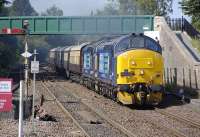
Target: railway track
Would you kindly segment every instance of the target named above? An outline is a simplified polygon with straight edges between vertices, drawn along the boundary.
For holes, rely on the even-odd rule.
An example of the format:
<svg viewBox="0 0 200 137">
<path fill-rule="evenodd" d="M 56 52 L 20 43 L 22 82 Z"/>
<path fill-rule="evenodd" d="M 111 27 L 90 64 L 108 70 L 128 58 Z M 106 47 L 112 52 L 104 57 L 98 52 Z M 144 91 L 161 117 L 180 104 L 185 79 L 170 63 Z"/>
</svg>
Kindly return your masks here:
<svg viewBox="0 0 200 137">
<path fill-rule="evenodd" d="M 155 125 L 153 126 L 160 128 L 158 127 L 162 127 L 162 128 L 167 130 L 168 134 L 173 135 L 175 137 L 189 137 L 187 136 L 181 132 L 173 128 L 170 128 L 164 125 L 162 125 L 158 123 L 153 123 L 153 122 L 150 124 Z M 97 110 L 98 109 L 92 108 L 95 112 L 102 116 L 109 121 L 110 121 L 110 123 L 118 126 L 118 128 L 123 129 L 126 133 L 127 131 L 125 128 L 113 121 L 109 118 L 110 119 L 106 118 L 106 116 L 102 113 Z M 83 99 L 82 102 L 88 106 L 89 106 Z M 75 98 L 80 98 L 78 97 L 74 94 L 72 95 L 77 97 Z M 64 85 L 63 88 L 66 88 Z"/>
<path fill-rule="evenodd" d="M 198 122 L 196 122 L 189 118 L 186 118 L 179 116 L 178 115 L 167 112 L 164 110 L 159 109 L 155 109 L 155 111 L 161 114 L 174 119 L 184 123 L 193 127 L 200 129 L 200 123 Z"/>
<path fill-rule="evenodd" d="M 71 118 L 74 122 L 83 132 L 87 137 L 109 136 L 118 137 L 136 137 L 136 135 L 129 131 L 125 128 L 119 124 L 112 120 L 104 114 L 95 108 L 93 108 L 90 106 L 83 100 L 67 92 L 61 87 L 58 86 L 60 85 L 54 85 L 51 83 L 44 82 L 46 83 L 42 83 L 42 84 L 49 93 L 55 100 L 58 105 L 63 111 L 66 115 L 70 116 Z"/>
<path fill-rule="evenodd" d="M 47 83 L 51 85 L 51 87 L 56 87 L 56 89 L 61 89 L 66 91 L 63 95 L 65 94 L 67 96 L 72 96 L 74 97 L 76 101 L 68 101 L 69 104 L 70 102 L 75 104 L 79 102 L 80 103 L 84 104 L 86 107 L 90 109 L 94 112 L 100 117 L 101 117 L 100 119 L 104 119 L 102 120 L 107 122 L 104 122 L 103 122 L 100 120 L 100 123 L 107 123 L 114 127 L 122 133 L 124 134 L 121 136 L 135 137 L 137 136 L 119 124 L 112 120 L 104 114 L 95 108 L 93 108 L 88 104 L 86 103 L 88 102 L 83 100 L 85 99 L 81 99 L 74 94 L 72 92 L 72 94 L 68 92 L 65 90 L 69 90 L 64 86 L 58 85 L 58 84 L 53 86 L 53 85 L 49 83 Z M 48 93 L 49 91 L 54 97 L 64 112 L 67 111 L 69 111 L 65 113 L 68 115 L 71 115 L 71 118 L 75 121 L 76 125 L 86 133 L 89 134 L 86 136 L 94 136 L 88 133 L 88 128 L 83 127 L 79 120 L 78 120 L 75 118 L 73 118 L 73 113 L 71 113 L 69 109 L 68 110 L 64 104 L 65 103 L 64 99 L 62 102 L 60 99 L 56 99 L 58 95 L 57 95 L 50 90 L 48 89 Z M 188 124 L 192 126 L 193 127 L 200 129 L 200 124 L 191 120 L 186 119 L 182 118 L 178 118 L 180 117 L 169 113 L 165 111 L 160 109 L 156 109 L 155 111 L 170 118 L 174 119 L 180 122 L 182 122 L 188 125 Z M 157 127 L 160 127 L 167 130 L 168 134 L 171 135 L 178 137 L 189 137 L 177 129 L 176 129 L 168 127 L 164 125 L 157 123 L 151 123 Z M 46 88 L 49 88 L 47 87 L 46 85 Z M 55 80 L 54 82 L 56 82 Z M 70 94 L 72 95 L 69 95 Z M 95 136 L 96 137 L 96 134 Z"/>
</svg>

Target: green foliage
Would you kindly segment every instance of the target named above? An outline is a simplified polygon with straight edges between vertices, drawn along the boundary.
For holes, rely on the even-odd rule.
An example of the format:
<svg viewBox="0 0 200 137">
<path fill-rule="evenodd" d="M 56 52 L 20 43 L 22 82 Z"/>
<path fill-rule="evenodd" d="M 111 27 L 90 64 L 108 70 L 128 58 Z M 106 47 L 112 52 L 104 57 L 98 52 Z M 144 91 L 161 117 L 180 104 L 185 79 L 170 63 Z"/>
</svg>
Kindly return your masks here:
<svg viewBox="0 0 200 137">
<path fill-rule="evenodd" d="M 119 6 L 119 13 L 123 15 L 125 15 L 123 14 L 127 15 L 131 14 L 136 15 L 140 14 L 140 10 L 138 6 L 138 2 L 133 0 L 118 0 Z"/>
<path fill-rule="evenodd" d="M 172 6 L 173 0 L 137 0 L 138 3 L 141 11 L 143 14 L 147 14 L 159 16 L 166 16 L 164 17 L 169 16 L 167 15 L 173 11 L 172 9 Z"/>
<path fill-rule="evenodd" d="M 47 9 L 46 12 L 40 14 L 43 16 L 63 16 L 63 11 L 59 8 L 54 5 L 53 6 Z"/>
<path fill-rule="evenodd" d="M 182 0 L 182 2 L 180 2 L 181 6 L 184 11 L 185 14 L 192 16 L 199 16 L 200 18 L 200 1 L 198 0 Z"/>
<path fill-rule="evenodd" d="M 98 16 L 101 15 L 99 16 L 104 15 L 119 15 L 119 12 L 117 8 L 117 3 L 115 2 L 109 2 L 104 8 L 103 10 L 97 10 L 97 13 L 96 13 Z"/>
<path fill-rule="evenodd" d="M 192 22 L 193 26 L 195 26 L 200 32 L 200 0 L 182 0 L 182 2 L 180 2 L 182 8 L 185 14 L 191 16 L 192 18 Z"/>
<path fill-rule="evenodd" d="M 157 6 L 159 6 L 155 0 L 139 0 L 138 2 L 137 0 L 138 6 L 139 8 L 140 6 L 139 10 L 140 8 L 140 14 L 153 15 L 158 14 L 156 15 L 160 14 L 159 15 L 161 14 L 160 9 L 161 11 L 161 8 L 157 8 Z"/>
<path fill-rule="evenodd" d="M 152 15 L 163 16 L 167 17 L 170 12 L 171 14 L 172 10 L 172 4 L 173 0 L 108 0 L 108 4 L 105 6 L 104 10 L 100 11 L 101 10 L 97 10 L 97 15 L 134 15 Z"/>
<path fill-rule="evenodd" d="M 200 33 L 200 17 L 194 16 L 192 16 L 192 24 Z"/>
<path fill-rule="evenodd" d="M 10 16 L 35 16 L 39 15 L 37 13 L 31 5 L 29 0 L 15 0 L 12 5 L 10 12 Z"/>
<path fill-rule="evenodd" d="M 50 47 L 51 46 L 47 43 L 46 38 L 48 36 L 44 36 L 36 35 L 37 36 L 33 35 L 35 36 L 29 36 L 28 43 L 29 47 L 29 51 L 32 52 L 33 52 L 34 49 L 36 49 L 39 54 L 37 56 L 37 60 L 39 60 L 41 62 L 45 62 L 46 60 L 46 58 L 48 54 L 48 50 Z"/>
<path fill-rule="evenodd" d="M 15 54 L 17 53 L 19 49 L 18 48 L 18 41 L 16 37 L 12 36 L 1 36 L 0 39 L 0 76 L 6 76 L 7 74 L 10 70 L 17 62 L 17 61 L 19 58 L 20 57 Z"/>
<path fill-rule="evenodd" d="M 5 4 L 9 4 L 11 2 L 7 0 L 0 0 L 0 12 L 2 9 L 2 7 L 3 9 Z"/>
<path fill-rule="evenodd" d="M 51 35 L 46 37 L 45 36 L 45 41 L 49 44 L 49 48 L 53 48 L 55 47 L 62 46 L 71 45 L 75 43 L 75 38 L 72 36 L 66 35 L 68 36 L 64 35 Z M 59 8 L 54 5 L 53 6 L 47 9 L 46 12 L 42 13 L 42 15 L 49 16 L 63 16 L 63 12 L 62 9 Z"/>
<path fill-rule="evenodd" d="M 8 9 L 10 8 L 3 6 L 9 4 L 10 4 L 10 2 L 6 0 L 0 0 L 0 16 L 7 16 L 9 12 Z"/>
<path fill-rule="evenodd" d="M 24 42 L 23 44 L 24 38 L 23 36 L 1 36 L 0 39 L 0 76 L 8 76 L 9 71 L 16 66 L 19 62 L 18 62 L 21 56 L 20 53 L 22 53 L 24 48 Z M 30 0 L 15 0 L 12 5 L 13 6 L 7 7 L 3 6 L 6 4 L 8 4 L 8 1 L 4 1 L 0 0 L 0 4 L 1 8 L 0 16 L 26 16 L 37 15 L 36 11 L 33 9 L 29 1 Z M 2 3 L 3 2 L 5 3 Z"/>
<path fill-rule="evenodd" d="M 192 39 L 192 41 L 191 41 L 194 48 L 197 49 L 197 50 L 200 54 L 200 40 L 198 39 Z"/>
</svg>

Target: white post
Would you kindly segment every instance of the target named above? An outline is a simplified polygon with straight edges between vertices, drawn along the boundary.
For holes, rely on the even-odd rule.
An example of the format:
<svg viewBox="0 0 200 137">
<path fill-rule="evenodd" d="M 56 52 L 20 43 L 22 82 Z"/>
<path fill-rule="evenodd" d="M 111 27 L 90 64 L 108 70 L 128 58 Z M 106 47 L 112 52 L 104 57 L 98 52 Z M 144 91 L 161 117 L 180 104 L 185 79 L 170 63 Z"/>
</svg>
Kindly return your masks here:
<svg viewBox="0 0 200 137">
<path fill-rule="evenodd" d="M 20 101 L 19 105 L 20 103 L 19 108 L 19 124 L 18 137 L 23 137 L 23 93 L 22 89 L 23 83 L 22 85 L 23 81 L 21 79 L 20 84 Z"/>
<path fill-rule="evenodd" d="M 25 96 L 27 99 L 28 95 L 28 57 L 25 57 L 25 64 L 24 62 L 25 66 Z M 25 52 L 28 52 L 28 49 L 27 38 L 25 38 L 26 43 L 25 44 Z M 26 35 L 25 37 L 27 37 Z"/>
<path fill-rule="evenodd" d="M 34 118 L 34 114 L 35 108 L 34 110 L 35 102 L 35 90 L 36 84 L 35 86 L 36 77 L 36 73 L 33 73 L 33 97 L 32 110 L 32 124 L 33 128 L 32 126 L 33 130 L 32 128 L 33 132 L 32 130 L 33 134 L 35 131 L 35 127 Z M 36 54 L 37 54 L 35 49 L 34 52 L 34 61 L 36 61 Z"/>
<path fill-rule="evenodd" d="M 24 61 L 25 69 L 25 96 L 27 100 L 28 97 L 28 56 L 25 56 L 25 63 Z M 28 27 L 29 25 L 29 21 L 28 20 L 24 20 L 23 23 L 23 28 L 25 32 L 25 53 L 29 52 L 28 51 L 28 46 L 27 41 L 29 32 L 27 31 L 29 31 Z"/>
</svg>

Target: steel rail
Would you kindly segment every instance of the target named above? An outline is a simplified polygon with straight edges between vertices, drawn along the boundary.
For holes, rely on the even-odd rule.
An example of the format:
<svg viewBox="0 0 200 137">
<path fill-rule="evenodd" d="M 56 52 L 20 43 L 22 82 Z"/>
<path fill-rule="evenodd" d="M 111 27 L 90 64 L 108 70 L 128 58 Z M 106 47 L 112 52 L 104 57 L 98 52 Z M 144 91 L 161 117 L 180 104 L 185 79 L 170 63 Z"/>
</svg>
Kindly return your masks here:
<svg viewBox="0 0 200 137">
<path fill-rule="evenodd" d="M 87 103 L 86 101 L 82 100 L 81 99 L 82 103 L 83 103 L 90 108 L 99 115 L 103 118 L 107 120 L 109 123 L 113 125 L 113 124 L 119 128 L 120 130 L 124 130 L 124 133 L 128 133 L 126 134 L 134 137 L 136 135 L 132 135 L 132 133 L 114 121 L 110 119 L 112 118 L 109 118 L 104 115 L 106 114 L 104 114 Z M 163 125 L 158 125 L 161 126 L 165 129 L 167 129 L 167 131 L 177 137 L 188 137 L 179 131 L 168 127 Z M 72 94 L 74 97 L 79 98 L 78 96 L 72 93 L 69 94 Z M 62 86 L 65 87 L 66 90 L 66 86 Z M 154 124 L 156 123 L 151 123 Z M 157 123 L 156 125 L 158 126 Z"/>
<path fill-rule="evenodd" d="M 137 136 L 122 126 L 118 123 L 112 120 L 111 119 L 111 118 L 104 114 L 100 111 L 96 109 L 90 105 L 85 101 L 81 99 L 76 95 L 70 92 L 71 93 L 67 92 L 76 98 L 80 100 L 81 104 L 82 103 L 89 108 L 99 116 L 105 120 L 111 125 L 116 128 L 124 134 L 128 136 L 129 137 L 137 137 Z M 59 86 L 56 87 L 59 88 L 64 89 L 62 88 L 61 88 L 60 84 Z M 67 93 L 66 87 L 65 90 Z"/>
<path fill-rule="evenodd" d="M 198 122 L 196 122 L 189 118 L 186 119 L 186 118 L 175 115 L 160 109 L 155 109 L 155 111 L 161 114 L 172 118 L 179 121 L 191 126 L 195 127 L 196 128 L 200 129 L 200 123 Z"/>
<path fill-rule="evenodd" d="M 134 135 L 129 131 L 122 126 L 117 123 L 106 116 L 104 115 L 106 114 L 104 114 L 87 103 L 86 101 L 82 100 L 80 101 L 90 108 L 96 113 L 101 116 L 101 117 L 105 119 L 112 125 L 116 126 L 118 129 L 123 130 L 123 132 L 127 134 L 127 135 L 132 137 L 136 137 L 136 135 Z M 189 137 L 185 135 L 179 131 L 168 127 L 163 125 L 160 125 L 153 123 L 152 124 L 162 127 L 162 128 L 167 129 L 167 133 L 168 131 L 171 135 L 172 134 L 177 137 Z M 74 97 L 79 98 L 78 96 L 72 93 L 69 94 L 72 94 Z M 62 86 L 65 87 L 65 91 L 66 90 L 66 86 Z M 59 88 L 61 88 L 60 86 Z"/>
<path fill-rule="evenodd" d="M 109 118 L 104 114 L 98 110 L 94 108 L 86 102 L 83 100 L 80 101 L 87 106 L 97 114 L 108 122 L 112 125 L 116 127 L 116 128 L 120 130 L 125 134 L 130 137 L 136 137 L 136 135 L 135 135 L 119 124 Z M 82 130 L 83 130 L 83 131 L 86 135 L 87 133 L 81 126 L 73 117 L 64 107 L 58 100 L 54 95 L 48 88 L 49 87 L 46 87 L 50 93 L 54 98 L 59 105 L 65 113 L 66 110 L 67 112 L 66 114 L 70 116 L 78 127 Z M 177 137 L 189 137 L 179 131 L 175 129 L 173 129 L 163 125 L 159 125 L 157 124 L 155 125 L 159 126 L 163 128 L 168 130 L 167 131 L 171 134 L 172 134 Z M 81 99 L 78 96 L 72 93 L 69 93 L 73 96 L 78 99 Z M 66 86 L 63 86 L 65 89 L 66 91 Z M 60 85 L 59 88 L 61 88 Z M 153 124 L 155 124 L 154 122 Z M 87 136 L 89 136 L 88 134 Z"/>
<path fill-rule="evenodd" d="M 171 128 L 168 127 L 164 125 L 160 125 L 156 124 L 156 126 L 159 126 L 167 130 L 167 133 L 168 131 L 171 135 L 172 134 L 177 137 L 189 137 L 187 136 L 181 132 L 175 129 Z M 153 124 L 155 124 L 154 122 Z"/>
<path fill-rule="evenodd" d="M 41 82 L 43 86 L 54 100 L 55 100 L 58 105 L 64 113 L 65 115 L 70 117 L 73 121 L 83 132 L 87 137 L 91 137 L 82 127 L 75 118 L 71 115 L 69 111 L 68 112 L 60 102 L 51 91 L 43 82 Z"/>
</svg>

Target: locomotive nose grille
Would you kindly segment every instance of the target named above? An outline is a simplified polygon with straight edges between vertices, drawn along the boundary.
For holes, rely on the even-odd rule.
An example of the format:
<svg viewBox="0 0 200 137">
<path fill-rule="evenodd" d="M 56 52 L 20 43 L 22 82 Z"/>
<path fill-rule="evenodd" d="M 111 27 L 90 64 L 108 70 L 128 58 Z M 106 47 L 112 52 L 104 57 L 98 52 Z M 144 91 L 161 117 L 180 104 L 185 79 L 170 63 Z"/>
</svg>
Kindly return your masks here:
<svg viewBox="0 0 200 137">
<path fill-rule="evenodd" d="M 129 68 L 134 68 L 132 69 L 137 68 L 153 68 L 153 59 L 151 58 L 133 58 L 129 60 Z"/>
</svg>

